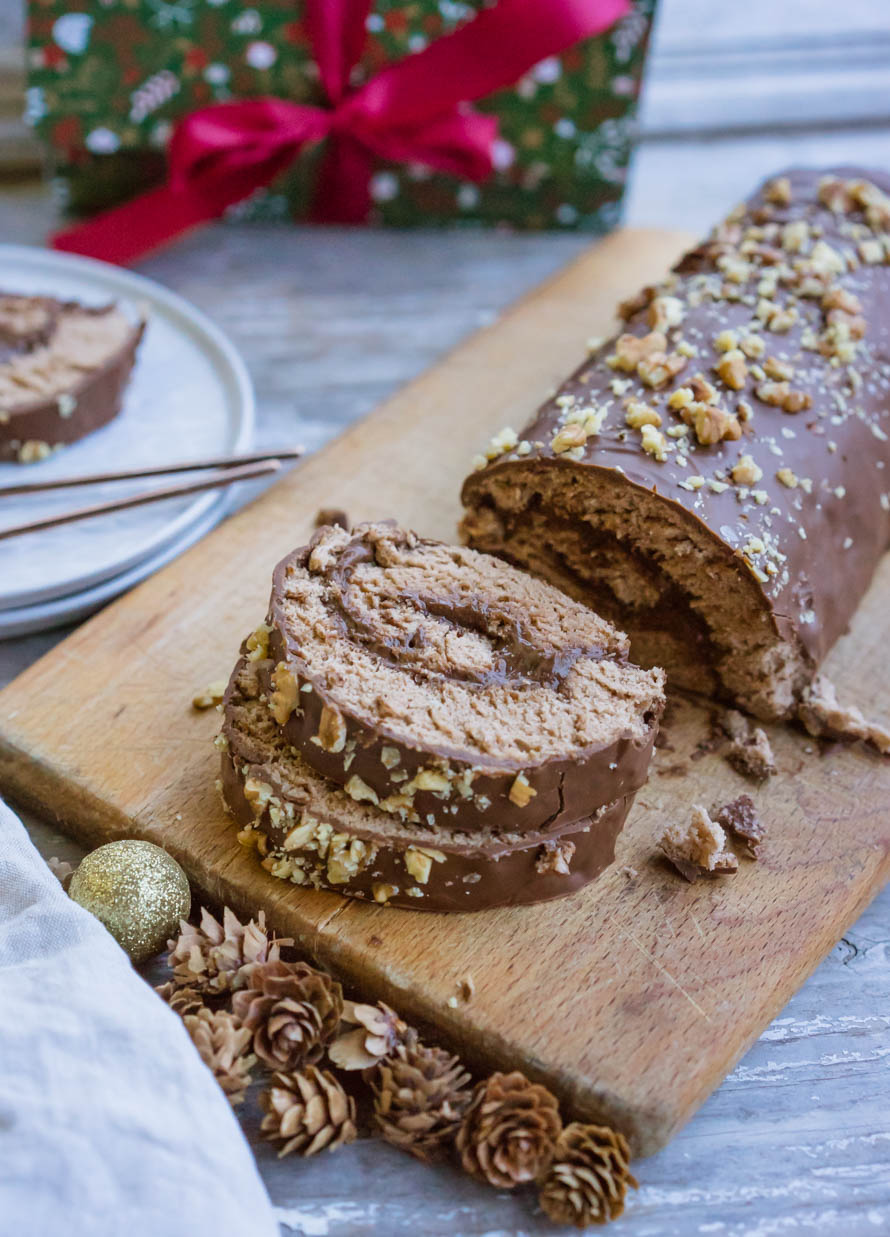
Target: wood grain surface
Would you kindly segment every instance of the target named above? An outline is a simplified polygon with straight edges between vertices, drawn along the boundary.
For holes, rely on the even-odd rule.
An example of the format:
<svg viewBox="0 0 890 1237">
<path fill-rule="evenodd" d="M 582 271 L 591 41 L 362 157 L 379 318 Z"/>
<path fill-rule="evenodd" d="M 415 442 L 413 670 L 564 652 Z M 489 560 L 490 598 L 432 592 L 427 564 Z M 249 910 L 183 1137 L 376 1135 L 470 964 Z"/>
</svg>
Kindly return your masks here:
<svg viewBox="0 0 890 1237">
<path fill-rule="evenodd" d="M 367 991 L 385 996 L 407 1014 L 436 1023 L 445 1037 L 480 1066 L 519 1066 L 555 1087 L 572 1111 L 620 1124 L 643 1155 L 658 1148 L 702 1100 L 861 910 L 887 875 L 890 827 L 882 802 L 890 788 L 889 768 L 863 751 L 844 749 L 821 757 L 803 735 L 777 730 L 773 735 L 781 773 L 756 797 L 770 832 L 761 860 L 726 880 L 687 886 L 653 858 L 653 838 L 661 820 L 687 814 L 691 801 L 720 802 L 748 788 L 715 754 L 692 758 L 708 729 L 707 711 L 683 702 L 673 707 L 652 779 L 640 794 L 613 868 L 584 894 L 542 907 L 448 918 L 370 907 L 277 883 L 237 849 L 213 791 L 215 716 L 192 714 L 188 702 L 195 689 L 227 672 L 241 635 L 262 616 L 272 563 L 307 534 L 318 506 L 342 505 L 354 519 L 392 514 L 428 534 L 451 536 L 458 512 L 457 491 L 469 458 L 495 427 L 522 419 L 573 362 L 588 336 L 608 330 L 615 300 L 663 270 L 685 239 L 674 233 L 619 232 L 475 337 L 166 570 L 83 627 L 0 694 L 0 782 L 8 792 L 40 809 L 89 842 L 135 834 L 160 842 L 178 857 L 207 894 L 248 911 L 265 905 L 273 922 Z M 866 709 L 879 709 L 890 685 L 881 645 L 890 578 L 885 564 L 851 631 L 832 656 L 830 668 L 839 686 Z M 472 975 L 476 992 L 468 1003 L 452 1003 L 465 976 Z"/>
</svg>

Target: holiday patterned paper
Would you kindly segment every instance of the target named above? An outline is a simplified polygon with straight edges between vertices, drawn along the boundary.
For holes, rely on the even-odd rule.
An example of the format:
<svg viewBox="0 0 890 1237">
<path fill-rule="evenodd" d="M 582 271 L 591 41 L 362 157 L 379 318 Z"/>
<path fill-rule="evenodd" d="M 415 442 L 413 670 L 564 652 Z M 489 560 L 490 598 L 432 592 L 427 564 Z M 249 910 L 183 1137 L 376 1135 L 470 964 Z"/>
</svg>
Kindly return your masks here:
<svg viewBox="0 0 890 1237">
<path fill-rule="evenodd" d="M 239 0 L 29 0 L 29 80 L 26 115 L 49 147 L 66 203 L 77 211 L 91 211 L 120 201 L 164 179 L 164 150 L 176 119 L 197 108 L 236 98 L 270 95 L 325 105 L 297 0 L 261 0 L 249 7 Z M 481 186 L 418 165 L 380 164 L 372 179 L 373 222 L 397 226 L 479 223 L 528 228 L 608 228 L 616 222 L 626 179 L 633 119 L 655 0 L 635 0 L 633 10 L 608 32 L 540 62 L 510 89 L 475 103 L 479 111 L 497 114 L 499 125 L 495 174 Z M 385 66 L 418 50 L 472 17 L 485 0 L 379 1 L 366 21 L 368 38 L 352 84 L 360 85 Z M 238 217 L 300 217 L 308 210 L 320 148 L 308 149 L 278 182 L 233 210 Z"/>
</svg>

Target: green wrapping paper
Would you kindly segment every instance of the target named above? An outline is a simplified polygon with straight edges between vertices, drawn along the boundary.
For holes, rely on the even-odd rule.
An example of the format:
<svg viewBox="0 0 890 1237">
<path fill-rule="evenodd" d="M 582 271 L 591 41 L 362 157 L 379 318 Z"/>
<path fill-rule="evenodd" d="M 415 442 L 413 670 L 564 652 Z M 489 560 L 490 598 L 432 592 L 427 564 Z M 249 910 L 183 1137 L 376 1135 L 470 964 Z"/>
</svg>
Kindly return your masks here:
<svg viewBox="0 0 890 1237">
<path fill-rule="evenodd" d="M 46 144 L 67 207 L 85 214 L 119 203 L 164 180 L 166 143 L 178 118 L 214 102 L 268 95 L 323 105 L 324 97 L 296 0 L 260 0 L 251 8 L 236 0 L 29 0 L 29 83 L 26 115 Z M 632 11 L 607 32 L 540 62 L 513 86 L 475 103 L 476 110 L 496 115 L 499 125 L 495 173 L 481 186 L 418 165 L 380 163 L 371 179 L 372 223 L 401 227 L 465 224 L 603 231 L 617 222 L 627 173 L 632 129 L 655 0 L 634 0 Z M 368 17 L 366 42 L 352 84 L 357 85 L 471 18 L 482 5 L 451 0 L 380 1 Z M 231 212 L 242 218 L 302 218 L 309 210 L 322 146 L 306 149 L 288 171 Z"/>
</svg>

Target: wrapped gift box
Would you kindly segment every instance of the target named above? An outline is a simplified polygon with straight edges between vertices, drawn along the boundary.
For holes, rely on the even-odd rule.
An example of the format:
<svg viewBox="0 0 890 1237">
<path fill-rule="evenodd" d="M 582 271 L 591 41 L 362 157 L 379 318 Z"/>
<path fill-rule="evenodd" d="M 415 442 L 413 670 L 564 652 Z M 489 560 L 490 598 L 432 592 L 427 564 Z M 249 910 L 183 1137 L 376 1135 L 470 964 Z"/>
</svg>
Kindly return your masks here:
<svg viewBox="0 0 890 1237">
<path fill-rule="evenodd" d="M 84 214 L 119 203 L 164 180 L 165 149 L 177 120 L 212 103 L 269 96 L 322 106 L 326 103 L 301 4 L 294 0 L 259 0 L 251 7 L 237 0 L 29 0 L 29 60 L 28 117 L 47 146 L 67 207 Z M 378 162 L 370 179 L 371 222 L 400 226 L 470 223 L 530 228 L 581 228 L 601 230 L 616 222 L 625 184 L 632 129 L 655 0 L 632 0 L 630 11 L 605 33 L 582 41 L 533 65 L 514 85 L 475 102 L 475 109 L 498 119 L 493 173 L 481 184 L 413 162 Z M 349 83 L 353 88 L 474 18 L 483 0 L 380 0 L 367 15 L 362 49 Z M 314 143 L 269 185 L 235 208 L 240 216 L 306 217 L 325 143 Z"/>
</svg>

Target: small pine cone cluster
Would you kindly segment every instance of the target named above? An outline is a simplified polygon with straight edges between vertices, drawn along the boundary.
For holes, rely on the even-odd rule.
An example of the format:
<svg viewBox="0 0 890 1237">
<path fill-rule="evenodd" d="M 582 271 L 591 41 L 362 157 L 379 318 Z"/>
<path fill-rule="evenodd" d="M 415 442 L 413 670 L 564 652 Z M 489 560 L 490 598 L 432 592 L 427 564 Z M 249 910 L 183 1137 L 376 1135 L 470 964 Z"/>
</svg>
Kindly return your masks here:
<svg viewBox="0 0 890 1237">
<path fill-rule="evenodd" d="M 354 1101 L 332 1074 L 308 1064 L 303 1071 L 294 1073 L 275 1072 L 269 1087 L 260 1094 L 260 1103 L 265 1114 L 261 1123 L 261 1132 L 266 1139 L 281 1144 L 278 1152 L 279 1158 L 294 1152 L 306 1157 L 325 1149 L 332 1150 L 355 1139 L 357 1135 Z"/>
<path fill-rule="evenodd" d="M 179 986 L 172 981 L 156 988 L 157 992 L 173 1011 L 184 1017 L 188 1014 L 194 1014 L 204 1006 L 203 993 L 197 988 L 190 986 Z"/>
<path fill-rule="evenodd" d="M 253 1048 L 258 1058 L 272 1069 L 287 1072 L 318 1061 L 337 1032 L 343 1008 L 342 990 L 339 984 L 323 973 L 303 962 L 290 963 L 276 960 L 252 968 L 248 986 L 233 995 L 233 1011 L 253 1035 Z"/>
<path fill-rule="evenodd" d="M 518 1072 L 493 1074 L 475 1087 L 458 1057 L 420 1042 L 416 1032 L 389 1006 L 344 1001 L 339 983 L 305 962 L 282 960 L 280 948 L 292 942 L 268 935 L 263 916 L 243 926 L 227 908 L 221 924 L 204 910 L 199 928 L 184 923 L 179 938 L 169 944 L 173 980 L 156 990 L 181 1017 L 200 1055 L 234 1105 L 243 1100 L 257 1059 L 272 1071 L 270 1082 L 260 1095 L 262 1136 L 279 1147 L 278 1154 L 308 1156 L 349 1143 L 357 1137 L 355 1101 L 332 1073 L 317 1066 L 326 1050 L 333 1067 L 359 1072 L 373 1095 L 373 1126 L 381 1138 L 423 1161 L 432 1161 L 454 1146 L 466 1173 L 501 1190 L 537 1182 L 540 1205 L 551 1221 L 580 1228 L 609 1222 L 623 1213 L 628 1187 L 636 1187 L 624 1136 L 606 1127 L 573 1123 L 563 1129 L 556 1097 Z"/>
<path fill-rule="evenodd" d="M 378 1063 L 371 1082 L 374 1098 L 374 1122 L 377 1130 L 386 1141 L 424 1161 L 434 1160 L 451 1144 L 472 1097 L 470 1077 L 458 1059 L 439 1048 L 414 1043 L 399 1045 L 393 1054 Z"/>
<path fill-rule="evenodd" d="M 196 926 L 183 921 L 178 939 L 168 942 L 169 958 L 175 985 L 196 987 L 204 992 L 223 993 L 246 986 L 254 966 L 279 960 L 281 947 L 293 943 L 290 939 L 271 938 L 266 930 L 264 913 L 260 912 L 256 920 L 243 925 L 230 909 L 226 907 L 221 924 L 206 909 L 202 910 L 200 925 Z"/>
<path fill-rule="evenodd" d="M 472 1176 L 501 1189 L 509 1189 L 535 1180 L 550 1162 L 562 1126 L 556 1099 L 544 1086 L 530 1082 L 520 1071 L 508 1074 L 496 1073 L 479 1084 L 457 1135 L 456 1144 L 464 1169 Z"/>
<path fill-rule="evenodd" d="M 352 1025 L 354 1029 L 339 1035 L 330 1046 L 328 1056 L 334 1065 L 347 1071 L 373 1068 L 378 1062 L 392 1054 L 399 1045 L 416 1041 L 416 1034 L 389 1006 L 382 1002 L 377 1005 L 363 1004 L 347 1000 L 343 1004 L 342 1022 Z"/>
<path fill-rule="evenodd" d="M 607 1127 L 574 1123 L 564 1129 L 557 1142 L 551 1164 L 540 1181 L 539 1198 L 542 1209 L 554 1223 L 584 1228 L 593 1225 L 601 1225 L 617 1218 L 623 1213 L 628 1186 L 636 1187 L 637 1183 L 630 1171 L 629 1147 L 623 1135 Z"/>
<path fill-rule="evenodd" d="M 203 1061 L 213 1073 L 232 1105 L 242 1103 L 250 1080 L 250 1072 L 256 1058 L 246 1052 L 251 1038 L 251 1032 L 233 1015 L 225 1011 L 212 1011 L 203 1006 L 196 1014 L 187 1014 L 184 1018 L 185 1025 Z"/>
</svg>

